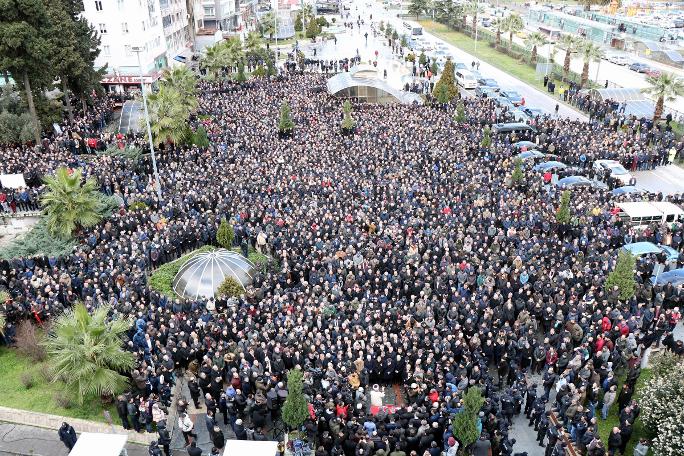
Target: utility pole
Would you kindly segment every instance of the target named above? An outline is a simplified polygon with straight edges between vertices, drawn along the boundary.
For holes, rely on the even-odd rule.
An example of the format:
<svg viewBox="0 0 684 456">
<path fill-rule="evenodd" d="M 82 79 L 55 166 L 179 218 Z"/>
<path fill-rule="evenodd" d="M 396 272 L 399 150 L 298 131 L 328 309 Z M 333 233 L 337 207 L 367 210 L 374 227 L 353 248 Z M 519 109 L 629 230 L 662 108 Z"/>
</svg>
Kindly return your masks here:
<svg viewBox="0 0 684 456">
<path fill-rule="evenodd" d="M 144 77 L 140 57 L 140 53 L 143 50 L 139 47 L 133 47 L 132 51 L 136 53 L 137 57 L 140 78 L 140 82 L 143 100 L 145 118 L 152 160 L 155 183 L 155 187 L 160 205 L 162 204 L 162 195 L 159 175 L 157 167 L 150 122 L 149 117 L 146 94 L 144 83 Z"/>
</svg>

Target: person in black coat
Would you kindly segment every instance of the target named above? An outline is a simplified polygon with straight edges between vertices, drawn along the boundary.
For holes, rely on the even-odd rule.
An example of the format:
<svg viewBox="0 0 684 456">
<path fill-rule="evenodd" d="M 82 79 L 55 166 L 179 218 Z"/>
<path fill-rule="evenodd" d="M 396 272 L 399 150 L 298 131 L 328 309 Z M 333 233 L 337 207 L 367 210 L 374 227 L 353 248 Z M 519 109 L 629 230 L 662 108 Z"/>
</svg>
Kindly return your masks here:
<svg viewBox="0 0 684 456">
<path fill-rule="evenodd" d="M 123 429 L 127 430 L 131 428 L 128 418 L 128 410 L 127 406 L 128 404 L 124 396 L 122 395 L 117 397 L 116 406 L 117 413 L 122 423 Z"/>
<path fill-rule="evenodd" d="M 621 431 L 618 427 L 614 427 L 611 432 L 608 439 L 608 455 L 613 456 L 620 450 L 622 443 Z"/>
<path fill-rule="evenodd" d="M 60 439 L 65 445 L 71 451 L 75 445 L 77 441 L 77 436 L 75 430 L 72 426 L 65 422 L 64 421 L 58 432 Z"/>
<path fill-rule="evenodd" d="M 194 440 L 187 449 L 188 455 L 191 456 L 202 456 L 202 450 L 196 446 L 196 442 Z"/>
<path fill-rule="evenodd" d="M 215 448 L 222 449 L 225 445 L 225 438 L 223 433 L 219 427 L 215 426 L 213 430 L 212 442 Z"/>
<path fill-rule="evenodd" d="M 163 448 L 165 456 L 170 456 L 170 449 L 171 437 L 169 431 L 164 426 L 160 426 L 158 430 L 159 437 L 158 444 Z"/>
</svg>

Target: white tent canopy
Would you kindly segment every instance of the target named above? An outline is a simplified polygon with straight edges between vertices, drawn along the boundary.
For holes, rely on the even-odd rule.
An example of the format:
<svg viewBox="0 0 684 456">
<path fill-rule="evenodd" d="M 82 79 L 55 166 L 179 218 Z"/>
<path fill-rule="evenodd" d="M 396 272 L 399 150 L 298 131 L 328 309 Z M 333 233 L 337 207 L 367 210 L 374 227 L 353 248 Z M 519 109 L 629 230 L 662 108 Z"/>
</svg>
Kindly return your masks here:
<svg viewBox="0 0 684 456">
<path fill-rule="evenodd" d="M 120 456 L 125 447 L 128 437 L 127 435 L 121 434 L 81 433 L 76 444 L 69 454 L 69 456 Z"/>
<path fill-rule="evenodd" d="M 226 440 L 226 444 L 223 456 L 243 456 L 247 455 L 252 456 L 275 456 L 277 452 L 278 442 L 274 441 L 259 441 L 237 440 Z"/>
</svg>

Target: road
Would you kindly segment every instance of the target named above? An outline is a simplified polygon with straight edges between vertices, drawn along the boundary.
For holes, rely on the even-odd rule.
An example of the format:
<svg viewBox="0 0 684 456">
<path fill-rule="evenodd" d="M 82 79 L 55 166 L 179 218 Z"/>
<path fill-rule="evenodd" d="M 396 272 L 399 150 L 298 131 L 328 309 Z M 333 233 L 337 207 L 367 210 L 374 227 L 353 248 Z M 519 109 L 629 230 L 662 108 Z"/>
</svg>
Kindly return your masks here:
<svg viewBox="0 0 684 456">
<path fill-rule="evenodd" d="M 118 132 L 125 134 L 129 131 L 133 131 L 135 132 L 140 131 L 141 127 L 140 123 L 143 118 L 143 107 L 141 103 L 136 101 L 126 101 L 121 110 L 118 125 Z"/>
<path fill-rule="evenodd" d="M 637 186 L 641 187 L 651 192 L 661 192 L 666 195 L 677 194 L 684 193 L 684 169 L 676 165 L 668 165 L 670 166 L 659 167 L 651 171 L 642 171 L 633 173 L 637 180 Z"/>
<path fill-rule="evenodd" d="M 468 65 L 472 61 L 480 61 L 480 73 L 486 77 L 494 78 L 502 88 L 507 88 L 517 91 L 526 101 L 526 105 L 538 108 L 548 113 L 553 113 L 558 101 L 539 90 L 523 82 L 486 62 L 480 60 L 437 37 L 424 31 L 424 35 L 432 42 L 445 44 L 455 59 Z M 396 17 L 397 10 L 386 10 L 381 3 L 374 1 L 365 3 L 357 0 L 351 10 L 351 17 L 355 20 L 359 14 L 367 23 L 372 13 L 374 22 L 383 21 L 390 24 L 398 31 L 404 30 L 403 22 L 407 22 L 419 26 L 416 22 Z M 560 116 L 575 119 L 588 120 L 584 114 L 560 102 L 559 111 Z"/>
</svg>

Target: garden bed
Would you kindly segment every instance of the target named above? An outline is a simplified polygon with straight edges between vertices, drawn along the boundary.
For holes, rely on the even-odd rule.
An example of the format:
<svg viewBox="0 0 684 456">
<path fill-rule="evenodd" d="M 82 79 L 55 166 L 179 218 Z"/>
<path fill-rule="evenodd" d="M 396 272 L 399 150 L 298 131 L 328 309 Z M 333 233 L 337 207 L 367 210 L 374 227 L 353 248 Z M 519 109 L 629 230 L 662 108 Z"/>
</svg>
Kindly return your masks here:
<svg viewBox="0 0 684 456">
<path fill-rule="evenodd" d="M 0 406 L 26 410 L 42 413 L 83 419 L 101 422 L 106 422 L 103 413 L 106 409 L 112 417 L 117 417 L 113 405 L 104 407 L 99 400 L 84 401 L 83 405 L 79 406 L 75 403 L 67 408 L 57 404 L 55 398 L 63 393 L 63 385 L 60 381 L 54 383 L 46 379 L 46 375 L 42 372 L 45 367 L 44 363 L 37 364 L 29 358 L 23 356 L 13 349 L 2 347 L 0 351 L 0 385 L 2 385 L 2 394 L 0 394 Z M 25 385 L 22 376 L 28 373 L 34 384 L 28 389 Z"/>
</svg>

